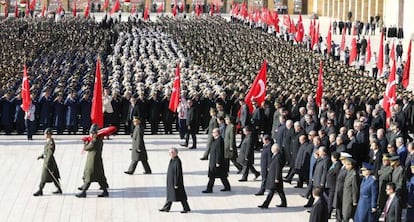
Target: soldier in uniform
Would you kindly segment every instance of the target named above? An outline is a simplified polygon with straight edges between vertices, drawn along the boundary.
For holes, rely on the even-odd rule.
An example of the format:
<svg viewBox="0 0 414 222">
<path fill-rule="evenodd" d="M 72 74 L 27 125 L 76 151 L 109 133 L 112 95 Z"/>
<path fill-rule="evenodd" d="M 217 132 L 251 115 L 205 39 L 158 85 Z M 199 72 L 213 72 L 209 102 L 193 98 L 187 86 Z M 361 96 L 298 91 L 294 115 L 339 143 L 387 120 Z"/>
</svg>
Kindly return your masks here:
<svg viewBox="0 0 414 222">
<path fill-rule="evenodd" d="M 53 138 L 52 137 L 52 129 L 50 128 L 46 128 L 44 132 L 45 137 L 46 139 L 46 143 L 44 147 L 44 151 L 42 155 L 41 155 L 36 159 L 44 159 L 43 164 L 42 170 L 41 181 L 39 186 L 39 190 L 32 195 L 35 196 L 39 196 L 43 195 L 43 189 L 46 183 L 53 182 L 57 188 L 58 189 L 52 193 L 55 194 L 62 194 L 62 190 L 59 182 L 60 176 L 59 170 L 57 166 L 57 164 L 53 155 L 54 155 L 55 149 L 55 143 Z"/>
<path fill-rule="evenodd" d="M 81 198 L 86 198 L 86 192 L 92 182 L 98 182 L 103 192 L 97 196 L 100 197 L 105 197 L 109 196 L 108 189 L 107 191 L 108 186 L 104 171 L 103 163 L 102 158 L 103 138 L 98 137 L 98 125 L 93 124 L 90 129 L 89 133 L 92 138 L 90 142 L 86 142 L 84 146 L 84 150 L 88 152 L 87 155 L 87 159 L 85 165 L 84 174 L 83 178 L 84 182 L 83 186 L 77 188 L 83 191 L 75 196 Z"/>
<path fill-rule="evenodd" d="M 390 157 L 391 165 L 393 169 L 392 176 L 392 182 L 395 183 L 396 187 L 396 193 L 398 196 L 400 201 L 400 205 L 403 206 L 406 204 L 407 196 L 407 191 L 406 180 L 405 171 L 403 167 L 400 163 L 400 157 L 398 155 Z"/>
<path fill-rule="evenodd" d="M 343 191 L 345 178 L 347 173 L 347 170 L 345 166 L 347 159 L 353 157 L 349 154 L 341 151 L 340 156 L 340 160 L 342 164 L 342 166 L 340 170 L 336 179 L 335 192 L 333 206 L 336 210 L 336 220 L 337 222 L 341 222 L 343 217 L 342 210 Z"/>
<path fill-rule="evenodd" d="M 360 186 L 360 193 L 357 207 L 354 219 L 355 222 L 373 222 L 377 221 L 376 213 L 377 209 L 378 187 L 378 181 L 373 175 L 374 166 L 368 163 L 363 162 L 363 167 L 361 168 L 363 176 L 362 182 Z"/>
<path fill-rule="evenodd" d="M 131 158 L 132 160 L 128 170 L 123 173 L 127 174 L 132 175 L 135 171 L 138 161 L 141 161 L 143 165 L 145 171 L 144 174 L 151 174 L 151 169 L 148 163 L 148 158 L 143 137 L 144 133 L 140 123 L 141 123 L 140 118 L 136 116 L 135 116 L 133 120 L 133 123 L 135 127 L 132 136 L 132 143 Z"/>
<path fill-rule="evenodd" d="M 346 163 L 345 164 L 346 170 L 347 168 L 347 173 L 344 182 L 343 196 L 342 205 L 342 209 L 343 221 L 346 222 L 350 221 L 350 219 L 354 218 L 355 210 L 358 203 L 359 193 L 359 175 L 356 170 L 355 168 L 357 163 L 357 161 L 351 158 L 348 158 Z"/>
<path fill-rule="evenodd" d="M 390 167 L 390 162 L 389 158 L 392 157 L 388 154 L 383 154 L 382 161 L 383 163 L 381 168 L 378 173 L 379 188 L 378 199 L 378 208 L 379 210 L 378 215 L 380 215 L 385 206 L 387 198 L 386 189 L 386 185 L 390 182 L 392 181 L 392 173 L 393 169 L 391 165 Z"/>
</svg>

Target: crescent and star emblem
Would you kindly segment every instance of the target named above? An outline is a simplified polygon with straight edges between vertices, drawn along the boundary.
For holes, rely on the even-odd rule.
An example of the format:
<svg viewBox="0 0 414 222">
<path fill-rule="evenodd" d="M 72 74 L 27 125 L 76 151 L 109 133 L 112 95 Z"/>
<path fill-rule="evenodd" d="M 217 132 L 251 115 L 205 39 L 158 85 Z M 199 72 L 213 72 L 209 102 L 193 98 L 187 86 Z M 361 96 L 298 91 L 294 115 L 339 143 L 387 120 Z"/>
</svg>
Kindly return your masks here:
<svg viewBox="0 0 414 222">
<path fill-rule="evenodd" d="M 265 84 L 263 80 L 261 78 L 258 82 L 259 87 L 260 85 L 260 90 L 258 94 L 255 96 L 254 97 L 255 99 L 261 97 L 265 92 Z"/>
</svg>

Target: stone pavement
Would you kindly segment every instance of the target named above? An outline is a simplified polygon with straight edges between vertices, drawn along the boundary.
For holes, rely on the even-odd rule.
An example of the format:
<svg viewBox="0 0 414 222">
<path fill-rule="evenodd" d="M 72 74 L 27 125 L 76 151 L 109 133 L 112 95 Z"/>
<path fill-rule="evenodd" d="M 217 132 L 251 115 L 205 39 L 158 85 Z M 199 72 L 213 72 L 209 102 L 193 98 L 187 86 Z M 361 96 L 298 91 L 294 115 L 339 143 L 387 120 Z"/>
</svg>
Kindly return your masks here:
<svg viewBox="0 0 414 222">
<path fill-rule="evenodd" d="M 303 206 L 307 201 L 298 194 L 304 193 L 307 189 L 296 189 L 292 187 L 296 184 L 285 184 L 285 189 L 288 201 L 288 208 L 276 208 L 275 205 L 281 202 L 276 194 L 268 210 L 263 210 L 256 207 L 264 201 L 265 196 L 254 196 L 260 185 L 260 180 L 253 181 L 253 175 L 249 175 L 249 182 L 238 182 L 241 176 L 236 174 L 236 169 L 232 166 L 229 178 L 232 188 L 232 192 L 219 192 L 222 187 L 221 181 L 217 179 L 213 194 L 202 194 L 201 191 L 205 189 L 208 180 L 207 175 L 208 161 L 199 160 L 205 149 L 206 141 L 206 135 L 198 135 L 198 149 L 194 150 L 179 148 L 179 155 L 183 162 L 184 180 L 192 211 L 187 214 L 178 213 L 182 208 L 179 202 L 173 204 L 171 212 L 167 213 L 159 212 L 165 201 L 166 172 L 169 160 L 168 149 L 172 146 L 178 147 L 180 142 L 178 135 L 157 135 L 144 137 L 153 174 L 149 175 L 142 174 L 143 170 L 140 162 L 134 175 L 130 176 L 123 173 L 130 164 L 130 138 L 124 135 L 116 136 L 104 141 L 103 157 L 106 176 L 110 187 L 109 192 L 109 198 L 96 198 L 99 192 L 97 183 L 93 183 L 86 199 L 79 199 L 74 196 L 77 192 L 77 187 L 81 185 L 86 153 L 82 154 L 82 144 L 80 135 L 70 136 L 55 136 L 56 146 L 55 157 L 60 170 L 62 181 L 63 195 L 51 195 L 55 188 L 52 183 L 46 184 L 43 197 L 33 197 L 32 194 L 37 190 L 41 172 L 42 160 L 37 161 L 36 157 L 42 153 L 44 142 L 41 135 L 36 135 L 33 141 L 27 141 L 24 136 L 0 136 L 0 204 L 0 221 L 71 221 L 75 222 L 84 221 L 178 221 L 183 222 L 232 221 L 268 221 L 280 219 L 291 221 L 308 221 L 309 215 Z M 256 167 L 259 171 L 259 159 L 260 153 L 256 152 Z"/>
</svg>

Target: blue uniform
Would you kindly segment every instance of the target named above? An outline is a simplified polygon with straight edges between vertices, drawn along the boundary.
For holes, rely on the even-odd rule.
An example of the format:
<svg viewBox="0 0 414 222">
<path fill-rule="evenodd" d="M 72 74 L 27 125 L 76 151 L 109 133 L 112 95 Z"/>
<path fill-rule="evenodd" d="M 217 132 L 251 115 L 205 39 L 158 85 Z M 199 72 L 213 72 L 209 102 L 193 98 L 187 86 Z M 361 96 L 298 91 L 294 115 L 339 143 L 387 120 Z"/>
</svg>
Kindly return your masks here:
<svg viewBox="0 0 414 222">
<path fill-rule="evenodd" d="M 407 222 L 414 222 L 414 175 L 412 175 L 410 180 L 407 184 L 408 194 L 408 201 L 407 203 L 409 207 L 407 208 L 407 212 L 406 219 L 407 217 Z"/>
<path fill-rule="evenodd" d="M 378 188 L 378 181 L 371 175 L 363 178 L 360 188 L 360 192 L 358 204 L 354 218 L 354 222 L 372 222 L 377 221 L 375 214 L 371 213 L 372 208 L 377 208 Z"/>
</svg>

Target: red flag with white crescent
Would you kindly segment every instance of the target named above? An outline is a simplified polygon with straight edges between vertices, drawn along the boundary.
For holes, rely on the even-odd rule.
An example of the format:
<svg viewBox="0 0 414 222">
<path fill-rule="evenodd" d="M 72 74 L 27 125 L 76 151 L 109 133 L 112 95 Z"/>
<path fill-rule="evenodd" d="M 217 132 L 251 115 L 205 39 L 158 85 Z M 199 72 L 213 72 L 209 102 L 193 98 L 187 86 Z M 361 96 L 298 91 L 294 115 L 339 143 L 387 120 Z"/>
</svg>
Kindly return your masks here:
<svg viewBox="0 0 414 222">
<path fill-rule="evenodd" d="M 27 112 L 29 110 L 31 102 L 30 92 L 30 88 L 26 65 L 24 65 L 23 77 L 22 86 L 22 92 L 21 90 L 22 98 L 22 103 L 21 107 L 23 111 Z"/>
<path fill-rule="evenodd" d="M 145 21 L 149 19 L 149 10 L 147 5 L 144 10 L 144 12 L 143 16 Z"/>
<path fill-rule="evenodd" d="M 88 1 L 87 5 L 85 7 L 84 14 L 84 18 L 85 18 L 89 17 L 90 11 L 90 1 Z"/>
<path fill-rule="evenodd" d="M 344 51 L 346 43 L 346 35 L 345 37 L 346 33 L 346 25 L 343 29 L 341 42 L 341 46 L 340 47 L 341 51 Z"/>
<path fill-rule="evenodd" d="M 379 76 L 381 77 L 383 73 L 384 57 L 384 34 L 385 33 L 381 32 L 381 38 L 379 46 L 378 60 L 377 64 Z"/>
<path fill-rule="evenodd" d="M 389 75 L 387 84 L 383 99 L 383 106 L 384 110 L 386 113 L 386 119 L 388 120 L 391 116 L 391 110 L 392 106 L 394 106 L 396 102 L 396 66 L 395 57 L 391 58 L 392 62 L 392 66 L 391 71 Z M 386 121 L 388 128 L 388 125 L 389 121 Z M 394 46 L 393 49 L 394 51 Z"/>
<path fill-rule="evenodd" d="M 351 46 L 351 48 L 349 60 L 349 65 L 350 65 L 356 60 L 357 56 L 357 45 L 355 35 L 352 39 Z"/>
<path fill-rule="evenodd" d="M 266 79 L 267 67 L 267 63 L 265 59 L 263 63 L 263 64 L 251 87 L 245 98 L 245 101 L 248 107 L 250 112 L 253 112 L 253 109 L 252 100 L 255 100 L 260 106 L 265 99 L 266 95 L 266 85 L 267 77 Z"/>
<path fill-rule="evenodd" d="M 405 63 L 403 76 L 402 79 L 402 86 L 406 89 L 408 87 L 409 83 L 410 64 L 411 62 L 411 45 L 412 41 L 410 39 L 410 41 L 407 54 L 407 58 Z"/>
<path fill-rule="evenodd" d="M 176 69 L 174 81 L 174 83 L 170 99 L 169 104 L 169 108 L 172 112 L 176 112 L 179 103 L 180 95 L 180 68 L 179 64 L 177 64 Z"/>
<path fill-rule="evenodd" d="M 331 53 L 332 43 L 332 39 L 331 24 L 330 24 L 327 36 L 327 53 L 329 54 Z"/>
<path fill-rule="evenodd" d="M 103 11 L 106 11 L 109 7 L 109 0 L 105 0 L 103 7 Z"/>
<path fill-rule="evenodd" d="M 114 14 L 115 13 L 120 10 L 120 2 L 121 1 L 117 0 L 116 1 L 112 8 L 111 7 L 110 15 Z"/>
<path fill-rule="evenodd" d="M 318 107 L 320 107 L 322 99 L 323 93 L 323 65 L 322 61 L 320 61 L 320 65 L 318 79 L 316 93 L 315 102 Z"/>
<path fill-rule="evenodd" d="M 18 6 L 17 2 L 19 1 L 15 1 L 15 9 L 14 13 L 16 18 L 18 18 L 19 14 L 18 10 Z"/>
<path fill-rule="evenodd" d="M 94 88 L 93 94 L 92 105 L 90 116 L 91 118 L 92 124 L 96 124 L 100 127 L 103 127 L 103 113 L 102 90 L 101 69 L 101 64 L 99 56 L 96 63 L 96 70 Z"/>
<path fill-rule="evenodd" d="M 366 58 L 366 64 L 369 64 L 371 59 L 372 54 L 371 49 L 371 42 L 369 37 L 367 45 Z"/>
</svg>

